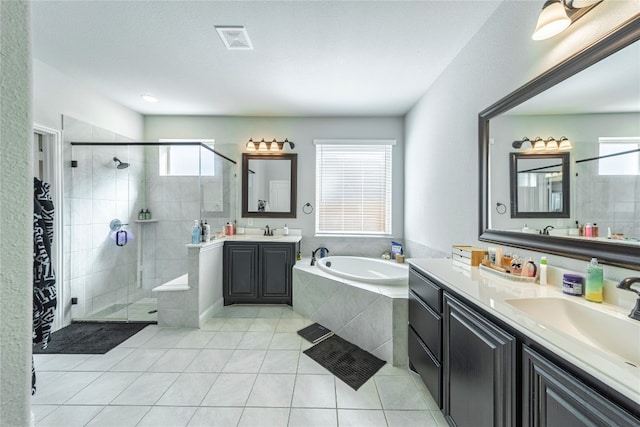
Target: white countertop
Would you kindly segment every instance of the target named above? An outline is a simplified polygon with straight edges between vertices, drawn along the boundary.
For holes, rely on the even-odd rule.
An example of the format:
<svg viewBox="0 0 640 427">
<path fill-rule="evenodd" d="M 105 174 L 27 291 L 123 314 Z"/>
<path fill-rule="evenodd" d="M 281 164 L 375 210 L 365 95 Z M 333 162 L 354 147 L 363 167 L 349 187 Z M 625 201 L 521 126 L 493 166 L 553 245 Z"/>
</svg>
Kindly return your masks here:
<svg viewBox="0 0 640 427">
<path fill-rule="evenodd" d="M 237 242 L 258 242 L 260 243 L 264 242 L 285 243 L 297 243 L 301 241 L 302 237 L 296 230 L 292 230 L 289 235 L 285 235 L 281 234 L 281 230 L 277 230 L 274 236 L 265 236 L 261 230 L 255 229 L 247 229 L 246 234 L 237 234 L 213 239 L 209 242 L 196 244 L 187 244 L 186 247 L 198 248 L 196 247 L 203 248 L 210 246 L 223 244 L 224 241 Z"/>
<path fill-rule="evenodd" d="M 550 328 L 504 301 L 508 299 L 545 297 L 564 298 L 620 318 L 630 322 L 637 322 L 628 318 L 628 310 L 606 303 L 600 304 L 588 302 L 583 298 L 563 294 L 560 288 L 555 286 L 541 286 L 535 283 L 516 282 L 488 275 L 474 266 L 468 270 L 449 259 L 408 259 L 409 263 L 428 273 L 444 285 L 516 330 L 526 335 L 560 357 L 591 375 L 640 405 L 640 368 L 629 365 L 619 356 L 589 345 L 561 331 L 562 325 L 547 324 Z M 638 322 L 638 334 L 640 332 L 640 322 Z"/>
</svg>

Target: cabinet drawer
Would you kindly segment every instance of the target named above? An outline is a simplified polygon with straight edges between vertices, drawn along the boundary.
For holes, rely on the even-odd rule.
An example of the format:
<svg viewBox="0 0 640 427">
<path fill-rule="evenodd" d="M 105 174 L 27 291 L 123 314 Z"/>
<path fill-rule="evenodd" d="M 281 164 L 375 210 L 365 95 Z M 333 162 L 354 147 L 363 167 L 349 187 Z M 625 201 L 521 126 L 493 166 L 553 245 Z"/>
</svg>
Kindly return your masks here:
<svg viewBox="0 0 640 427">
<path fill-rule="evenodd" d="M 441 346 L 442 316 L 435 312 L 423 302 L 423 301 L 411 291 L 409 293 L 409 323 L 418 335 L 438 361 L 442 360 Z"/>
<path fill-rule="evenodd" d="M 425 385 L 440 408 L 442 408 L 442 371 L 440 363 L 436 360 L 416 334 L 413 329 L 409 326 L 408 349 L 410 363 L 415 371 L 419 374 Z"/>
<path fill-rule="evenodd" d="M 418 272 L 410 268 L 409 279 L 409 288 L 437 313 L 442 313 L 442 289 Z"/>
</svg>

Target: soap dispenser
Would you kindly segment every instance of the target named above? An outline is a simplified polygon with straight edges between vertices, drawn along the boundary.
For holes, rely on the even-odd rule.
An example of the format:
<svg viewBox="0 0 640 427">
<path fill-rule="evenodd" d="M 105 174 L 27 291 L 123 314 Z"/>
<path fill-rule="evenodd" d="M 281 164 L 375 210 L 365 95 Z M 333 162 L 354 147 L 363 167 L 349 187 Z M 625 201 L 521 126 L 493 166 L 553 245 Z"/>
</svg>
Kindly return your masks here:
<svg viewBox="0 0 640 427">
<path fill-rule="evenodd" d="M 589 301 L 601 303 L 603 300 L 603 268 L 598 263 L 597 258 L 593 258 L 587 268 L 585 288 L 585 299 Z"/>
</svg>

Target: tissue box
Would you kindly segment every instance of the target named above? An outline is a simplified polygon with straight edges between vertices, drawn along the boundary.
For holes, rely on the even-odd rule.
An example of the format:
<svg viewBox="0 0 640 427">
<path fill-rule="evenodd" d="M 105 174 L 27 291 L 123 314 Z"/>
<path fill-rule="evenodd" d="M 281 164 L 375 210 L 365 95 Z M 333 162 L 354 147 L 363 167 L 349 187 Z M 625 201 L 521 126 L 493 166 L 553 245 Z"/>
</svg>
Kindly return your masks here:
<svg viewBox="0 0 640 427">
<path fill-rule="evenodd" d="M 481 263 L 484 256 L 488 254 L 487 250 L 465 245 L 452 245 L 452 259 L 463 264 L 471 266 L 477 266 Z"/>
</svg>

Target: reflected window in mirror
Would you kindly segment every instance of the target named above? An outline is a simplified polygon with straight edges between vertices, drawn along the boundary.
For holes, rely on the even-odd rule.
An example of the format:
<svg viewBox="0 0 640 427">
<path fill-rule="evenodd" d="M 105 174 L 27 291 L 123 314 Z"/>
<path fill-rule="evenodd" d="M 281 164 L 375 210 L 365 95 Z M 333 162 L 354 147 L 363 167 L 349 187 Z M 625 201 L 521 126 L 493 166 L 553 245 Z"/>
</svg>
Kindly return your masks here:
<svg viewBox="0 0 640 427">
<path fill-rule="evenodd" d="M 284 218 L 296 218 L 297 180 L 297 154 L 250 154 L 244 153 L 242 171 L 242 217 Z"/>
<path fill-rule="evenodd" d="M 569 165 L 570 157 L 569 153 L 545 154 L 511 153 L 510 160 L 511 218 L 570 218 L 570 180 Z"/>
</svg>

